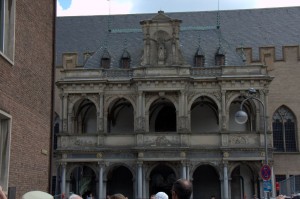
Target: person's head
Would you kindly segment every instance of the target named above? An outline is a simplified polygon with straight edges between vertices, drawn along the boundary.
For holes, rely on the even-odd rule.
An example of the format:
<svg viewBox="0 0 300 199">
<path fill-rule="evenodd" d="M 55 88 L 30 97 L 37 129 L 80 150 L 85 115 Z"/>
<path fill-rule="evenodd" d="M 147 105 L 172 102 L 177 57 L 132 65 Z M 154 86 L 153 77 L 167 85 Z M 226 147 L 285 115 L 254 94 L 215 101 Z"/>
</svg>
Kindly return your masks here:
<svg viewBox="0 0 300 199">
<path fill-rule="evenodd" d="M 187 180 L 183 179 L 178 179 L 180 180 L 175 181 L 172 188 L 172 199 L 190 199 L 191 195 L 193 190 L 191 182 Z"/>
<path fill-rule="evenodd" d="M 126 197 L 122 194 L 118 193 L 118 194 L 111 195 L 110 198 L 111 199 L 124 199 L 128 198 Z"/>
<path fill-rule="evenodd" d="M 168 199 L 168 195 L 164 192 L 159 192 L 155 195 L 155 199 Z"/>
<path fill-rule="evenodd" d="M 68 198 L 71 199 L 81 199 L 83 198 L 78 195 L 74 194 L 73 194 Z"/>
<path fill-rule="evenodd" d="M 215 196 L 213 195 L 212 194 L 211 199 L 215 199 Z"/>
<path fill-rule="evenodd" d="M 2 189 L 1 185 L 0 187 L 0 199 L 7 199 L 6 195 Z"/>
<path fill-rule="evenodd" d="M 152 194 L 150 197 L 150 199 L 155 199 L 155 194 Z"/>
</svg>

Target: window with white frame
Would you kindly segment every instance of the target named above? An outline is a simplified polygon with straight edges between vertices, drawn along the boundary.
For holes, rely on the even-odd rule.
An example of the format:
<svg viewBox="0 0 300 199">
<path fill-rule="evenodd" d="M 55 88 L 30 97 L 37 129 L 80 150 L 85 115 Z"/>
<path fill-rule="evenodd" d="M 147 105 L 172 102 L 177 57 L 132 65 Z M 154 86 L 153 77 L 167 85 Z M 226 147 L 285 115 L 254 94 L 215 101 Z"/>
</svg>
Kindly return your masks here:
<svg viewBox="0 0 300 199">
<path fill-rule="evenodd" d="M 10 145 L 11 125 L 11 116 L 8 114 L 0 110 L 0 184 L 5 192 L 6 191 L 8 190 L 8 180 L 10 153 Z"/>
<path fill-rule="evenodd" d="M 14 57 L 14 43 L 15 37 L 14 39 L 15 31 L 15 0 L 0 0 L 0 54 L 1 54 L 5 57 L 11 61 L 13 61 Z"/>
</svg>

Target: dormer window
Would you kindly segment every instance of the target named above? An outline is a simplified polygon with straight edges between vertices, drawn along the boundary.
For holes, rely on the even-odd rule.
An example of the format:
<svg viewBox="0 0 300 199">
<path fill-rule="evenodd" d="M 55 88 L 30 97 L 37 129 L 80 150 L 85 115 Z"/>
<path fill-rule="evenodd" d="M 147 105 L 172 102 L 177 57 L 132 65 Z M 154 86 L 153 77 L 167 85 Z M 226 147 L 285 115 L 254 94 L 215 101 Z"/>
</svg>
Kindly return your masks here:
<svg viewBox="0 0 300 199">
<path fill-rule="evenodd" d="M 104 52 L 102 57 L 101 60 L 101 67 L 105 69 L 111 68 L 110 67 L 111 58 L 109 53 L 106 49 L 105 52 Z"/>
<path fill-rule="evenodd" d="M 221 66 L 225 65 L 225 56 L 226 52 L 224 48 L 220 45 L 220 46 L 217 51 L 215 55 L 215 65 L 217 66 Z"/>
<path fill-rule="evenodd" d="M 194 60 L 195 67 L 204 67 L 205 63 L 205 55 L 203 50 L 199 44 L 199 47 L 195 55 Z"/>
<path fill-rule="evenodd" d="M 225 65 L 225 55 L 223 54 L 216 54 L 215 59 L 215 64 L 216 66 L 220 66 Z"/>
<path fill-rule="evenodd" d="M 110 58 L 102 58 L 101 61 L 101 67 L 106 69 L 110 68 Z"/>
<path fill-rule="evenodd" d="M 195 58 L 195 67 L 204 67 L 205 62 L 205 58 L 204 55 L 196 55 Z"/>
<path fill-rule="evenodd" d="M 130 64 L 131 60 L 130 55 L 127 50 L 124 50 L 124 51 L 121 58 L 121 62 L 120 65 L 121 63 L 121 68 L 125 69 L 129 69 L 130 68 Z"/>
<path fill-rule="evenodd" d="M 122 68 L 127 69 L 131 68 L 130 67 L 130 59 L 128 58 L 122 58 L 121 60 Z"/>
</svg>

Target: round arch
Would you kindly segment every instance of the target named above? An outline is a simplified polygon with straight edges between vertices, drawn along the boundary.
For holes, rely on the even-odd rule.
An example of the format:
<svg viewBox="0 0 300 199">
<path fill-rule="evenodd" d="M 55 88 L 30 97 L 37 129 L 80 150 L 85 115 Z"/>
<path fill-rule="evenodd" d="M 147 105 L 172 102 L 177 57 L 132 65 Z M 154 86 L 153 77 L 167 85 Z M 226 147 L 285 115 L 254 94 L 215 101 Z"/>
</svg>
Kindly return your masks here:
<svg viewBox="0 0 300 199">
<path fill-rule="evenodd" d="M 221 171 L 219 166 L 211 162 L 201 162 L 197 164 L 190 170 L 190 174 L 191 173 L 193 174 L 195 171 L 196 170 L 201 166 L 208 165 L 206 166 L 210 166 L 219 174 L 217 175 L 222 176 L 222 171 Z"/>
<path fill-rule="evenodd" d="M 161 192 L 165 192 L 171 199 L 171 191 L 173 183 L 178 179 L 178 175 L 172 165 L 165 163 L 161 162 L 152 166 L 149 170 L 147 174 L 147 179 L 149 179 L 149 195 L 156 194 L 154 193 Z"/>
<path fill-rule="evenodd" d="M 111 133 L 130 133 L 134 131 L 134 123 L 135 111 L 131 101 L 130 101 L 126 98 L 122 97 L 120 98 L 114 98 L 107 107 L 105 114 L 106 119 L 107 123 L 107 131 Z"/>
<path fill-rule="evenodd" d="M 94 97 L 88 96 L 74 96 L 69 102 L 68 108 L 68 112 L 69 114 L 72 113 L 75 105 L 76 104 L 80 103 L 82 101 L 86 100 L 86 99 L 90 101 L 95 105 L 97 112 L 99 112 L 99 103 L 96 102 Z"/>
<path fill-rule="evenodd" d="M 104 108 L 103 110 L 106 112 L 108 111 L 109 107 L 111 107 L 113 103 L 115 103 L 118 99 L 122 99 L 122 98 L 128 101 L 128 103 L 129 101 L 131 105 L 133 108 L 135 114 L 136 112 L 136 105 L 135 101 L 134 101 L 130 98 L 127 96 L 118 95 L 116 96 L 112 96 L 105 101 Z"/>
<path fill-rule="evenodd" d="M 220 129 L 220 108 L 214 99 L 206 95 L 198 95 L 198 97 L 193 99 L 193 101 L 189 106 L 189 112 L 191 131 L 196 133 L 197 132 L 218 132 Z"/>
<path fill-rule="evenodd" d="M 176 100 L 177 99 L 173 99 L 175 98 L 171 96 L 167 96 L 167 95 L 162 97 L 158 96 L 153 96 L 147 100 L 146 104 L 145 105 L 145 111 L 148 112 L 149 112 L 149 110 L 152 104 L 156 101 L 160 99 L 166 99 L 171 102 L 174 106 L 177 112 L 178 110 L 178 104 Z"/>
<path fill-rule="evenodd" d="M 96 172 L 94 167 L 90 165 L 84 164 L 75 164 L 77 165 L 72 165 L 68 170 L 67 175 L 69 182 L 70 180 L 70 185 L 69 190 L 74 193 L 82 195 L 85 198 L 88 194 L 92 193 L 94 195 L 98 194 L 97 193 L 96 182 L 98 177 L 97 172 Z"/>
<path fill-rule="evenodd" d="M 214 196 L 217 198 L 221 198 L 221 189 L 220 176 L 220 172 L 215 167 L 210 164 L 202 164 L 195 168 L 195 169 L 193 173 L 193 198 L 211 198 L 209 197 Z"/>
<path fill-rule="evenodd" d="M 195 101 L 196 100 L 201 97 L 207 97 L 211 99 L 217 106 L 218 110 L 221 110 L 221 106 L 220 102 L 214 95 L 207 93 L 200 93 L 202 94 L 198 94 L 194 96 L 193 96 L 191 100 L 189 100 L 188 107 L 187 106 L 188 111 L 191 111 L 191 108 L 193 104 Z"/>
<path fill-rule="evenodd" d="M 149 179 L 150 177 L 150 175 L 154 168 L 155 168 L 159 165 L 162 164 L 166 165 L 166 166 L 171 168 L 172 170 L 176 175 L 177 176 L 179 176 L 179 172 L 178 174 L 177 170 L 174 165 L 167 162 L 162 163 L 158 162 L 159 163 L 154 164 L 151 166 L 149 168 L 146 173 L 146 178 Z"/>
<path fill-rule="evenodd" d="M 153 132 L 175 132 L 177 129 L 177 112 L 173 102 L 166 98 L 158 98 L 154 101 L 153 101 L 149 109 L 148 116 L 148 118 L 149 130 Z"/>
<path fill-rule="evenodd" d="M 74 128 L 70 131 L 76 134 L 93 133 L 97 133 L 97 107 L 95 103 L 88 98 L 80 98 L 82 99 L 75 101 L 77 102 L 73 104 L 72 112 L 71 113 L 73 117 L 68 119 L 71 120 L 72 125 L 72 128 Z"/>
<path fill-rule="evenodd" d="M 114 168 L 122 166 L 128 169 L 131 173 L 133 177 L 133 181 L 135 178 L 135 173 L 134 168 L 133 168 L 127 164 L 125 163 L 114 163 L 110 165 L 105 169 L 105 171 L 103 173 L 103 178 L 106 182 L 109 171 L 110 173 Z"/>
<path fill-rule="evenodd" d="M 126 197 L 130 198 L 134 198 L 134 179 L 132 171 L 127 167 L 122 164 L 115 164 L 114 166 L 110 167 L 110 168 L 106 173 L 106 183 L 107 181 L 106 187 L 106 191 L 107 195 L 109 195 L 117 193 L 121 193 L 125 195 Z"/>
<path fill-rule="evenodd" d="M 241 163 L 237 163 L 233 165 L 232 165 L 230 169 L 229 168 L 228 176 L 230 176 L 231 180 L 231 198 L 234 199 L 238 199 L 242 197 L 245 198 L 251 198 L 258 193 L 260 193 L 259 188 L 259 170 L 258 166 L 254 164 Z"/>
</svg>

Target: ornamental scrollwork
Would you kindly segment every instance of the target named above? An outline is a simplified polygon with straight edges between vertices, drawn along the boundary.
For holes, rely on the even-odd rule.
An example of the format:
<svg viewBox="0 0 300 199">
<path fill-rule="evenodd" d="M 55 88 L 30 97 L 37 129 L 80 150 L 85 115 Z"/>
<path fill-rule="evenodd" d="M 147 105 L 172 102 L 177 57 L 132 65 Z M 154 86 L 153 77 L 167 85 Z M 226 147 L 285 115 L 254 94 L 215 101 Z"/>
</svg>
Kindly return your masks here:
<svg viewBox="0 0 300 199">
<path fill-rule="evenodd" d="M 246 145 L 248 144 L 248 140 L 247 137 L 239 136 L 234 136 L 230 138 L 229 143 L 232 145 Z"/>
</svg>

